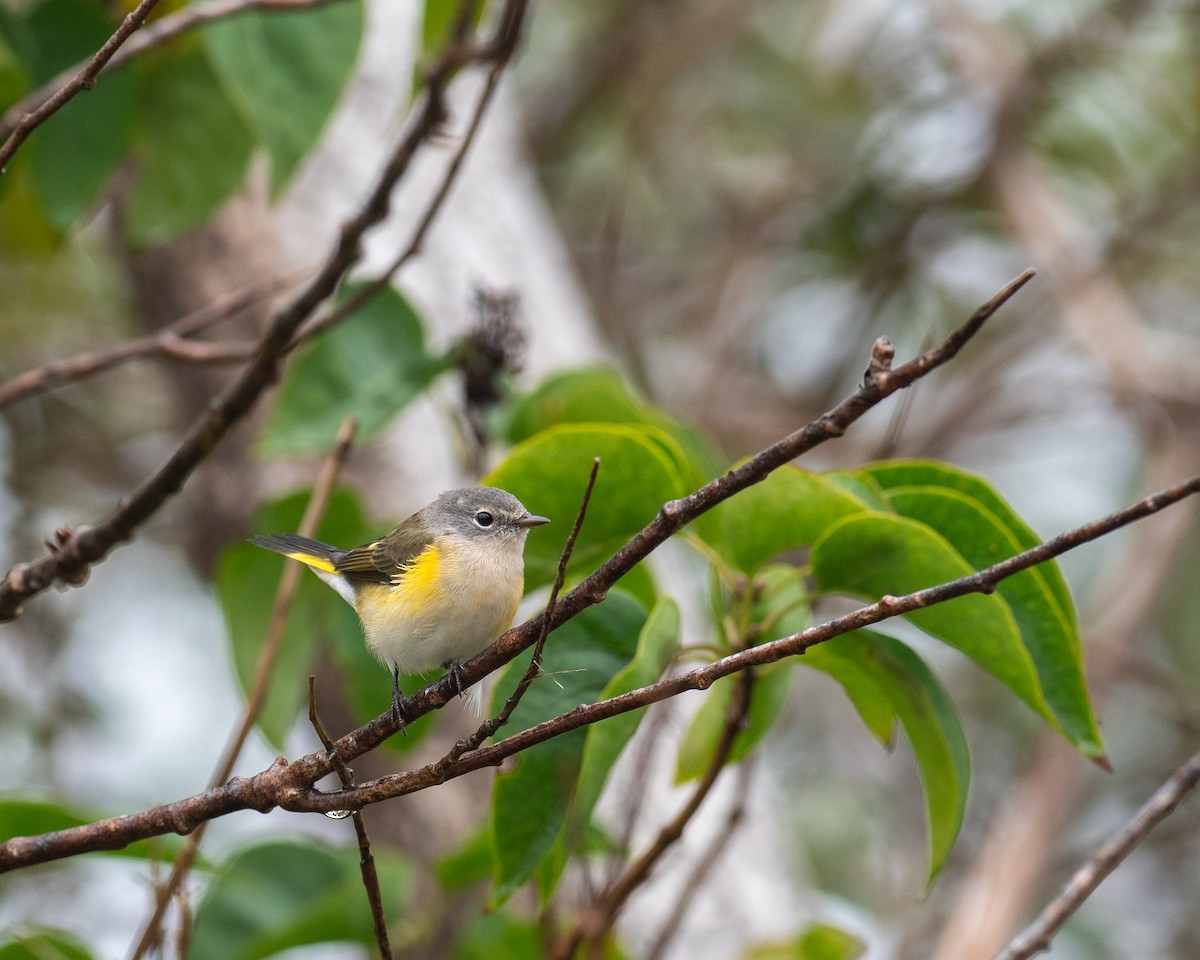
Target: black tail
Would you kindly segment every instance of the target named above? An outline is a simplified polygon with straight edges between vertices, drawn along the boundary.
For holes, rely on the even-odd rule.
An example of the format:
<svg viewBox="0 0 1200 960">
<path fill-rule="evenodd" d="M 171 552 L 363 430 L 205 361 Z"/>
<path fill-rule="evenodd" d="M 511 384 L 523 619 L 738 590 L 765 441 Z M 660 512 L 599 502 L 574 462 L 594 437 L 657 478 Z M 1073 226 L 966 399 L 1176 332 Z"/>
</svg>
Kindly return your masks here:
<svg viewBox="0 0 1200 960">
<path fill-rule="evenodd" d="M 334 554 L 344 552 L 332 546 L 295 534 L 256 536 L 249 538 L 249 542 L 280 554 L 298 559 L 305 557 L 326 561 L 332 570 L 332 558 Z"/>
</svg>

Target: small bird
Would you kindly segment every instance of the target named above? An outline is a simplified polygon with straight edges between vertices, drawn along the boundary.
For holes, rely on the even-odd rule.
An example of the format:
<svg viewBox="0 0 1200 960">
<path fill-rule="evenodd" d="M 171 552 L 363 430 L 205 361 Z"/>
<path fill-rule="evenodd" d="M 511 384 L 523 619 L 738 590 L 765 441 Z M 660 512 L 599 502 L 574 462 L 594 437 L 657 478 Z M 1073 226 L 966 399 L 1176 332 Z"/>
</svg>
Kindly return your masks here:
<svg viewBox="0 0 1200 960">
<path fill-rule="evenodd" d="M 530 528 L 550 522 L 546 517 L 531 515 L 515 496 L 496 487 L 470 487 L 446 491 L 379 540 L 347 551 L 294 534 L 254 536 L 250 542 L 304 563 L 354 607 L 362 624 L 368 648 L 393 675 L 392 712 L 397 722 L 401 722 L 399 673 L 418 674 L 443 666 L 457 679 L 463 661 L 482 651 L 511 625 L 524 588 L 524 546 Z M 465 691 L 458 687 L 476 714 L 482 713 L 482 688 L 478 684 Z"/>
</svg>

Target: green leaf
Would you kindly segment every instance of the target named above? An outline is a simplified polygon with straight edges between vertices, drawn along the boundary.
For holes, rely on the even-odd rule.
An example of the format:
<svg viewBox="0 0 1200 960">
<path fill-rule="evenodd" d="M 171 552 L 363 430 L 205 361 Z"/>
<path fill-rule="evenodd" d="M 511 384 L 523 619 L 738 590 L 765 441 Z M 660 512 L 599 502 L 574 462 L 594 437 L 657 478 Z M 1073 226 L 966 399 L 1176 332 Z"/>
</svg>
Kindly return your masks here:
<svg viewBox="0 0 1200 960">
<path fill-rule="evenodd" d="M 127 225 L 131 241 L 142 246 L 160 243 L 183 231 L 203 224 L 242 183 L 253 142 L 242 120 L 221 91 L 207 59 L 190 39 L 173 46 L 170 53 L 156 50 L 143 57 L 133 139 L 139 174 L 131 194 L 127 214 Z"/>
<path fill-rule="evenodd" d="M 452 953 L 453 960 L 526 960 L 543 955 L 543 940 L 538 925 L 531 921 L 519 918 L 503 910 L 475 916 L 470 920 L 456 942 Z"/>
<path fill-rule="evenodd" d="M 846 517 L 830 528 L 814 546 L 809 557 L 817 580 L 823 592 L 840 592 L 872 600 L 888 595 L 902 595 L 968 575 L 975 571 L 945 538 L 920 522 L 880 513 Z M 1020 633 L 1008 605 L 997 595 L 971 594 L 904 615 L 923 630 L 964 652 L 1002 682 L 1057 729 L 1059 725 L 1043 699 L 1031 657 L 1021 642 Z"/>
<path fill-rule="evenodd" d="M 531 587 L 550 582 L 575 519 L 594 457 L 601 457 L 600 469 L 585 521 L 573 555 L 573 568 L 585 568 L 607 557 L 653 518 L 663 503 L 685 492 L 678 465 L 662 447 L 660 434 L 654 427 L 591 423 L 551 427 L 517 446 L 483 482 L 511 491 L 533 512 L 551 518 L 553 526 L 533 532 L 526 546 L 526 583 Z"/>
<path fill-rule="evenodd" d="M 820 476 L 789 465 L 772 472 L 767 478 L 719 505 L 697 523 L 697 530 L 734 569 L 751 572 L 786 550 L 812 544 L 833 523 L 845 516 L 865 512 L 868 507 L 863 501 Z"/>
<path fill-rule="evenodd" d="M 90 960 L 94 955 L 86 945 L 77 940 L 73 934 L 66 931 L 30 926 L 23 924 L 17 930 L 8 932 L 0 944 L 0 960 Z"/>
<path fill-rule="evenodd" d="M 0 105 L 0 109 L 5 111 L 25 93 L 28 87 L 28 79 L 15 51 L 5 39 L 7 34 L 4 23 L 4 15 L 0 13 Z"/>
<path fill-rule="evenodd" d="M 1061 609 L 1040 567 L 1024 571 L 1000 582 L 995 592 L 1008 606 L 1019 629 L 1022 642 L 1031 655 L 1046 702 L 1058 720 L 1067 739 L 1088 757 L 1103 758 L 1104 749 L 1089 700 L 1082 669 L 1080 642 L 1072 620 Z M 899 514 L 929 525 L 946 538 L 976 570 L 984 568 L 1021 551 L 1020 543 L 1002 520 L 969 495 L 945 488 L 923 486 L 891 488 L 888 495 Z"/>
<path fill-rule="evenodd" d="M 706 772 L 722 739 L 733 702 L 737 684 L 746 682 L 742 673 L 718 679 L 704 695 L 704 701 L 695 715 L 679 748 L 675 780 L 680 783 L 698 779 Z M 740 762 L 759 744 L 771 729 L 784 704 L 793 674 L 791 663 L 782 663 L 754 669 L 748 713 L 744 725 L 737 735 L 725 764 L 730 765 Z"/>
<path fill-rule="evenodd" d="M 882 705 L 900 721 L 916 758 L 925 794 L 930 833 L 930 880 L 941 871 L 958 835 L 965 810 L 970 777 L 969 753 L 958 717 L 943 688 L 923 660 L 902 642 L 870 631 L 859 631 L 833 639 L 808 651 L 802 663 L 827 673 L 841 683 L 872 732 L 888 747 L 891 743 L 891 735 L 881 736 L 878 715 Z"/>
<path fill-rule="evenodd" d="M 593 811 L 615 762 L 636 731 L 644 716 L 643 710 L 620 714 L 588 727 L 578 785 L 566 830 L 566 841 L 573 850 L 582 844 Z M 652 610 L 641 631 L 634 657 L 627 665 L 616 673 L 600 694 L 598 700 L 607 700 L 655 682 L 662 677 L 677 652 L 681 624 L 678 605 L 671 598 L 664 598 Z"/>
<path fill-rule="evenodd" d="M 336 645 L 349 644 L 364 645 L 355 616 L 336 618 L 334 611 L 349 605 L 325 584 L 306 571 L 301 580 L 285 630 L 279 656 L 258 726 L 273 746 L 282 751 L 285 738 L 307 700 L 307 677 L 312 671 L 318 647 L 324 637 L 332 636 Z M 217 591 L 229 633 L 236 672 L 244 690 L 249 690 L 270 622 L 273 603 L 283 569 L 286 559 L 247 542 L 229 547 L 217 563 Z M 356 545 L 368 539 L 357 500 L 345 491 L 333 495 L 316 539 L 340 545 Z M 301 493 L 262 506 L 253 526 L 255 533 L 282 533 L 296 530 L 310 495 Z M 385 671 L 376 665 L 375 672 L 385 693 L 391 688 Z"/>
<path fill-rule="evenodd" d="M 88 209 L 122 160 L 128 148 L 133 115 L 134 76 L 127 70 L 104 75 L 92 90 L 77 96 L 43 123 L 27 143 L 33 178 L 43 213 L 57 231 L 64 231 Z M 115 24 L 98 4 L 81 0 L 49 0 L 34 7 L 25 19 L 5 22 L 2 32 L 10 42 L 0 45 L 0 81 L 13 97 L 23 92 L 25 75 L 35 86 L 46 83 L 92 55 L 112 34 Z"/>
<path fill-rule="evenodd" d="M 444 365 L 427 353 L 421 321 L 406 300 L 389 286 L 336 326 L 305 346 L 288 368 L 259 449 L 268 456 L 319 452 L 331 448 L 344 417 L 351 414 L 358 419 L 360 443 L 376 435 L 444 369 Z M 355 294 L 353 287 L 342 294 L 342 301 Z"/>
<path fill-rule="evenodd" d="M 663 425 L 666 418 L 643 400 L 634 395 L 616 371 L 606 366 L 591 366 L 569 370 L 548 376 L 532 391 L 516 399 L 511 405 L 505 438 L 512 444 L 519 443 L 552 426 L 567 423 L 610 423 Z"/>
<path fill-rule="evenodd" d="M 518 754 L 513 767 L 497 776 L 492 795 L 491 825 L 494 865 L 491 906 L 498 906 L 525 883 L 554 849 L 576 791 L 587 740 L 587 729 L 577 729 Z M 647 616 L 637 602 L 615 589 L 602 604 L 588 608 L 554 632 L 546 646 L 541 677 L 534 681 L 503 732 L 514 733 L 598 699 L 610 682 L 633 658 Z M 494 700 L 501 703 L 528 666 L 531 650 L 508 665 L 495 687 Z"/>
<path fill-rule="evenodd" d="M 824 923 L 815 923 L 807 927 L 800 936 L 790 943 L 759 945 L 744 953 L 744 960 L 856 960 L 866 952 L 866 944 L 856 936 L 840 928 Z"/>
<path fill-rule="evenodd" d="M 677 422 L 634 393 L 616 371 L 609 367 L 597 365 L 573 369 L 548 376 L 532 391 L 514 400 L 510 407 L 505 435 L 509 443 L 516 444 L 552 426 L 569 423 L 608 423 L 653 426 L 672 439 L 671 454 L 679 462 L 685 481 L 690 488 L 698 486 L 718 469 L 719 463 L 711 442 L 695 431 Z"/>
<path fill-rule="evenodd" d="M 256 141 L 266 148 L 272 160 L 271 178 L 273 195 L 278 195 L 303 157 L 313 147 L 339 99 L 356 60 L 363 29 L 362 0 L 349 0 L 302 11 L 251 13 L 214 23 L 200 32 L 222 88 L 235 105 Z"/>
<path fill-rule="evenodd" d="M 871 478 L 885 491 L 899 487 L 928 486 L 948 488 L 969 496 L 996 517 L 1011 534 L 1019 548 L 1018 552 L 1033 548 L 1042 541 L 984 479 L 978 476 L 934 460 L 893 460 L 870 465 L 862 469 L 860 473 Z M 1074 624 L 1075 614 L 1069 591 L 1056 563 L 1047 563 L 1037 568 L 1053 594 L 1061 611 Z"/>
<path fill-rule="evenodd" d="M 290 949 L 322 943 L 349 941 L 365 944 L 375 943 L 372 918 L 363 890 L 357 848 L 334 849 L 315 842 L 304 843 L 276 842 L 253 847 L 230 859 L 215 876 L 197 910 L 189 960 L 257 960 Z M 391 915 L 406 902 L 412 881 L 412 868 L 395 854 L 376 846 L 373 852 L 383 898 Z"/>
</svg>

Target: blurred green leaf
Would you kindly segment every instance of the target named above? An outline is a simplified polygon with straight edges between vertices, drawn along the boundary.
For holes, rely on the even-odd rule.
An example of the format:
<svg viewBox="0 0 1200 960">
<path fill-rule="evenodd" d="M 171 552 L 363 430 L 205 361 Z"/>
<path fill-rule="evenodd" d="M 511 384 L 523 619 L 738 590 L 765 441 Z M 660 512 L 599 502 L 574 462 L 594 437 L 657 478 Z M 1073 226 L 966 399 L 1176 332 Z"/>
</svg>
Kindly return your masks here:
<svg viewBox="0 0 1200 960">
<path fill-rule="evenodd" d="M 497 910 L 472 917 L 468 922 L 455 943 L 451 957 L 455 960 L 526 960 L 543 955 L 542 936 L 537 924 L 529 920 L 519 918 L 504 910 Z"/>
<path fill-rule="evenodd" d="M 338 606 L 350 608 L 333 590 L 309 573 L 304 571 L 286 627 L 264 707 L 258 719 L 259 728 L 275 748 L 282 750 L 285 738 L 307 700 L 307 677 L 312 671 L 317 648 L 324 637 L 335 635 L 335 647 L 348 644 L 364 645 L 356 617 L 334 619 Z M 219 560 L 216 579 L 218 595 L 228 629 L 236 673 L 244 691 L 249 689 L 268 628 L 274 600 L 285 563 L 293 562 L 247 542 L 230 546 Z M 333 495 L 316 539 L 339 545 L 357 545 L 367 539 L 357 498 L 341 490 Z M 310 495 L 306 491 L 263 505 L 256 516 L 252 532 L 274 534 L 296 531 Z M 391 688 L 384 669 L 375 666 L 385 696 Z M 348 636 L 339 633 L 353 623 L 355 634 Z"/>
<path fill-rule="evenodd" d="M 925 525 L 903 517 L 880 514 L 864 514 L 844 518 L 829 529 L 815 544 L 809 557 L 818 583 L 825 593 L 844 593 L 871 600 L 887 595 L 901 595 L 969 575 L 975 571 L 945 538 Z M 1008 605 L 995 594 L 971 594 L 906 614 L 906 619 L 965 653 L 1014 692 L 1057 730 L 1058 724 L 1042 697 L 1031 657 L 1021 642 L 1020 633 Z"/>
<path fill-rule="evenodd" d="M 533 512 L 551 518 L 553 526 L 533 531 L 526 545 L 526 581 L 530 588 L 552 581 L 565 542 L 574 522 L 594 457 L 601 457 L 601 466 L 583 527 L 575 548 L 572 568 L 585 568 L 605 558 L 652 519 L 664 502 L 685 492 L 678 465 L 664 450 L 653 427 L 593 423 L 552 426 L 520 444 L 482 482 L 509 490 Z"/>
<path fill-rule="evenodd" d="M 803 664 L 827 673 L 843 685 L 870 730 L 887 746 L 891 746 L 891 733 L 880 737 L 879 713 L 883 708 L 899 719 L 916 758 L 925 794 L 930 830 L 930 880 L 941 871 L 958 835 L 965 810 L 970 777 L 970 761 L 966 741 L 954 707 L 934 674 L 917 654 L 900 641 L 869 631 L 859 631 L 835 638 L 806 652 Z"/>
<path fill-rule="evenodd" d="M 243 182 L 253 140 L 237 112 L 221 91 L 208 60 L 193 41 L 174 45 L 170 53 L 155 50 L 140 59 L 141 74 L 132 136 L 139 174 L 130 197 L 126 220 L 129 236 L 136 245 L 154 245 L 205 222 Z"/>
<path fill-rule="evenodd" d="M 305 346 L 287 369 L 259 449 L 268 456 L 315 453 L 331 448 L 344 417 L 354 415 L 359 421 L 358 437 L 361 443 L 378 434 L 406 404 L 410 403 L 445 366 L 426 351 L 421 320 L 403 297 L 389 286 L 336 326 Z M 357 287 L 342 291 L 341 302 L 354 295 Z"/>
<path fill-rule="evenodd" d="M 588 727 L 578 785 L 566 829 L 567 843 L 575 850 L 582 841 L 593 811 L 615 762 L 635 733 L 645 714 L 642 709 L 617 715 Z M 597 699 L 606 700 L 656 682 L 671 663 L 677 650 L 681 625 L 678 604 L 666 597 L 653 608 L 640 633 L 636 653 L 631 661 L 614 675 Z"/>
<path fill-rule="evenodd" d="M 270 153 L 272 193 L 277 197 L 302 158 L 311 150 L 339 99 L 356 61 L 363 28 L 362 0 L 347 0 L 296 12 L 253 12 L 211 24 L 200 33 L 221 87 L 236 106 L 253 138 Z"/>
<path fill-rule="evenodd" d="M 1058 720 L 1067 739 L 1088 757 L 1103 757 L 1104 749 L 1089 700 L 1083 675 L 1079 640 L 1072 621 L 1063 614 L 1040 568 L 1032 568 L 1000 582 L 995 593 L 1007 604 L 1019 629 L 1022 642 L 1031 655 L 1046 702 Z M 1000 519 L 967 494 L 931 486 L 891 488 L 888 497 L 900 514 L 930 526 L 944 536 L 975 569 L 982 569 L 1021 551 L 1017 540 Z"/>
<path fill-rule="evenodd" d="M 356 847 L 332 848 L 311 840 L 307 843 L 275 842 L 252 847 L 233 857 L 218 870 L 197 909 L 188 960 L 258 960 L 286 950 L 315 944 L 347 941 L 374 945 L 373 922 L 363 888 Z M 376 846 L 373 852 L 383 898 L 394 914 L 406 902 L 412 880 L 412 868 L 394 853 Z"/>
<path fill-rule="evenodd" d="M 533 390 L 514 400 L 509 410 L 506 437 L 511 444 L 519 443 L 552 426 L 568 423 L 613 423 L 662 425 L 665 418 L 644 401 L 634 395 L 617 372 L 607 366 L 590 366 L 564 371 L 547 377 Z"/>
<path fill-rule="evenodd" d="M 475 832 L 457 849 L 448 855 L 439 859 L 435 865 L 435 873 L 438 883 L 447 891 L 452 892 L 461 890 L 489 878 L 492 870 L 492 851 L 489 831 L 485 828 Z"/>
<path fill-rule="evenodd" d="M 577 788 L 588 732 L 579 728 L 519 753 L 512 768 L 497 776 L 492 795 L 491 832 L 494 866 L 491 905 L 496 908 L 531 877 L 546 857 L 552 854 Z M 612 679 L 633 659 L 647 615 L 640 605 L 617 589 L 601 604 L 589 608 L 551 634 L 545 650 L 541 676 L 533 682 L 502 733 L 516 733 L 599 698 Z M 495 686 L 493 714 L 528 666 L 531 650 L 508 665 Z"/>
<path fill-rule="evenodd" d="M 78 96 L 46 121 L 28 143 L 34 180 L 45 215 L 57 230 L 65 231 L 90 209 L 129 150 L 134 124 L 135 74 L 129 70 L 121 70 L 105 76 L 87 96 Z"/>
<path fill-rule="evenodd" d="M 0 960 L 91 960 L 95 955 L 70 932 L 49 928 L 22 926 L 18 930 L 6 932 L 0 942 Z"/>
<path fill-rule="evenodd" d="M 812 544 L 832 523 L 848 515 L 865 512 L 868 504 L 821 476 L 790 466 L 786 466 L 773 472 L 764 480 L 720 504 L 696 524 L 697 533 L 716 548 L 722 558 L 737 570 L 751 572 L 786 550 Z"/>
<path fill-rule="evenodd" d="M 0 110 L 6 110 L 24 94 L 28 86 L 28 79 L 16 53 L 5 39 L 7 35 L 4 25 L 5 16 L 0 13 Z"/>
<path fill-rule="evenodd" d="M 753 947 L 744 954 L 744 960 L 856 960 L 866 952 L 866 943 L 847 931 L 826 923 L 815 923 L 808 926 L 792 943 L 766 944 Z"/>
<path fill-rule="evenodd" d="M 41 125 L 26 146 L 43 214 L 58 232 L 67 229 L 93 202 L 126 153 L 132 128 L 134 79 L 131 71 L 118 71 L 104 77 L 92 91 L 69 102 Z M 0 47 L 0 103 L 6 103 L 25 92 L 26 76 L 31 85 L 41 86 L 92 55 L 108 38 L 116 25 L 99 4 L 85 0 L 48 0 L 32 8 L 24 19 L 6 16 L 0 30 L 6 41 Z"/>
</svg>

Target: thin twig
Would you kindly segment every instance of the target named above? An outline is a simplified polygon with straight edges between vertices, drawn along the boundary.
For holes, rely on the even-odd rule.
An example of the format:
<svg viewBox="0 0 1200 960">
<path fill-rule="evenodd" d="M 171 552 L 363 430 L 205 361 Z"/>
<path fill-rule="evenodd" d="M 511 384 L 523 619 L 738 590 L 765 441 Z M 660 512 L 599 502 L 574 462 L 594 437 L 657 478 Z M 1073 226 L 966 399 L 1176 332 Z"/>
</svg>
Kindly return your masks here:
<svg viewBox="0 0 1200 960">
<path fill-rule="evenodd" d="M 436 214 L 446 199 L 476 135 L 509 57 L 510 51 L 497 57 L 487 75 L 467 127 L 432 199 L 406 245 L 378 275 L 362 283 L 353 294 L 340 303 L 327 309 L 298 331 L 296 343 L 310 339 L 360 309 L 386 288 L 395 274 L 420 252 Z"/>
<path fill-rule="evenodd" d="M 156 355 L 168 358 L 200 363 L 230 362 L 252 358 L 257 348 L 254 342 L 203 342 L 187 338 L 221 321 L 230 319 L 295 282 L 296 277 L 275 279 L 233 292 L 178 319 L 155 334 L 132 339 L 103 350 L 81 354 L 21 373 L 0 385 L 0 409 L 69 382 L 79 381 L 134 359 Z"/>
<path fill-rule="evenodd" d="M 601 461 L 599 457 L 595 457 L 589 475 L 573 527 L 564 545 L 542 620 L 543 626 L 535 643 L 530 663 L 512 693 L 507 699 L 497 716 L 486 721 L 469 737 L 456 743 L 443 760 L 447 763 L 453 763 L 466 753 L 476 749 L 499 729 L 506 724 L 532 682 L 540 673 L 543 653 L 555 607 L 566 576 L 566 571 L 585 517 L 594 487 Z"/>
<path fill-rule="evenodd" d="M 214 21 L 253 11 L 290 11 L 325 5 L 336 0 L 213 0 L 207 3 L 192 5 L 165 16 L 142 28 L 119 47 L 97 71 L 97 76 L 122 66 L 135 56 L 162 44 L 184 32 Z M 67 69 L 11 106 L 0 120 L 0 138 L 10 137 L 23 117 L 41 109 L 88 64 L 78 64 Z"/>
<path fill-rule="evenodd" d="M 720 738 L 702 777 L 686 802 L 671 820 L 662 826 L 651 843 L 608 888 L 598 900 L 584 909 L 575 925 L 551 955 L 556 960 L 569 960 L 584 942 L 596 946 L 610 930 L 631 894 L 648 879 L 652 870 L 666 852 L 677 842 L 708 796 L 729 759 L 738 736 L 744 728 L 749 709 L 754 680 L 754 673 L 748 670 L 742 673 L 726 715 Z"/>
<path fill-rule="evenodd" d="M 282 643 L 284 628 L 292 607 L 302 571 L 300 564 L 287 564 L 280 579 L 263 645 L 260 651 L 241 718 L 210 780 L 210 788 L 216 788 L 227 781 L 253 727 L 262 711 Z M 347 417 L 341 425 L 333 448 L 322 466 L 298 529 L 301 535 L 311 538 L 315 535 L 326 510 L 336 482 L 349 454 L 357 424 L 353 417 Z M 206 824 L 200 824 L 183 845 L 166 881 L 157 891 L 155 905 L 131 954 L 131 960 L 140 960 L 159 939 L 159 928 L 172 897 L 181 887 L 193 863 L 204 835 Z"/>
<path fill-rule="evenodd" d="M 134 535 L 136 529 L 173 496 L 234 425 L 250 412 L 264 392 L 276 381 L 281 361 L 301 325 L 334 293 L 351 267 L 359 261 L 364 233 L 390 215 L 393 189 L 408 170 L 419 148 L 439 130 L 446 113 L 445 88 L 464 63 L 479 58 L 507 60 L 515 44 L 528 0 L 508 0 L 494 39 L 485 45 L 454 43 L 444 50 L 431 71 L 420 107 L 404 135 L 399 140 L 360 210 L 341 225 L 336 243 L 310 282 L 273 316 L 259 343 L 256 356 L 225 391 L 212 401 L 164 466 L 96 526 L 60 531 L 48 555 L 34 561 L 15 564 L 0 581 L 0 622 L 17 618 L 23 602 L 57 583 L 77 585 L 85 581 L 91 566 Z"/>
<path fill-rule="evenodd" d="M 1167 780 L 1121 829 L 1100 846 L 1074 874 L 1057 897 L 1049 903 L 1036 920 L 996 955 L 995 960 L 1025 960 L 1050 949 L 1052 938 L 1069 918 L 1076 912 L 1106 878 L 1148 835 L 1153 828 L 1173 812 L 1179 805 L 1200 783 L 1200 752 L 1175 770 Z"/>
<path fill-rule="evenodd" d="M 351 813 L 360 853 L 360 870 L 372 915 L 376 940 L 382 960 L 391 960 L 392 952 L 377 870 L 361 811 L 356 810 Z M 330 755 L 343 786 L 350 789 L 354 784 L 354 775 L 337 754 L 332 741 L 320 723 L 316 708 L 315 687 L 315 676 L 309 675 L 309 719 L 318 737 Z"/>
<path fill-rule="evenodd" d="M 682 885 L 674 905 L 645 955 L 645 960 L 658 960 L 663 955 L 680 928 L 688 910 L 695 901 L 695 894 L 707 880 L 708 876 L 719 861 L 735 832 L 745 817 L 748 785 L 753 764 L 745 761 L 741 766 L 735 801 L 729 810 L 721 827 L 716 831 L 708 848 L 696 863 L 690 875 Z"/>
<path fill-rule="evenodd" d="M 0 173 L 4 173 L 10 160 L 33 130 L 64 106 L 80 92 L 92 89 L 100 72 L 135 31 L 139 29 L 157 4 L 159 0 L 141 0 L 137 7 L 126 16 L 116 30 L 86 64 L 34 109 L 28 112 L 22 112 L 0 147 Z"/>
</svg>

